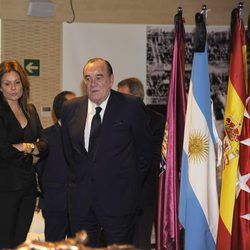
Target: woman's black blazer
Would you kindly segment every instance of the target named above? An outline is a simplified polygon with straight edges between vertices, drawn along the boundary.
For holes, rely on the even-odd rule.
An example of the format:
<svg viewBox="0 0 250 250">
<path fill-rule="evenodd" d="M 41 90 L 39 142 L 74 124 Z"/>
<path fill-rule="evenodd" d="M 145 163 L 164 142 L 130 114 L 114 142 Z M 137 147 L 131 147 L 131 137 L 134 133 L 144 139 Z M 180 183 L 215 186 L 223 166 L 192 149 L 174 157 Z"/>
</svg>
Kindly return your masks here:
<svg viewBox="0 0 250 250">
<path fill-rule="evenodd" d="M 32 156 L 19 151 L 11 145 L 24 142 L 31 143 L 36 144 L 39 150 L 39 156 L 42 157 L 46 155 L 48 151 L 48 145 L 47 141 L 43 138 L 42 131 L 42 126 L 38 114 L 34 105 L 30 104 L 28 106 L 28 112 L 24 112 L 29 124 L 28 137 L 26 132 L 26 140 L 29 141 L 24 141 L 24 133 L 23 129 L 10 108 L 8 104 L 1 102 L 0 105 L 0 192 L 11 191 L 22 189 L 24 184 L 24 174 L 27 173 L 35 178 L 35 169 L 32 163 Z"/>
</svg>

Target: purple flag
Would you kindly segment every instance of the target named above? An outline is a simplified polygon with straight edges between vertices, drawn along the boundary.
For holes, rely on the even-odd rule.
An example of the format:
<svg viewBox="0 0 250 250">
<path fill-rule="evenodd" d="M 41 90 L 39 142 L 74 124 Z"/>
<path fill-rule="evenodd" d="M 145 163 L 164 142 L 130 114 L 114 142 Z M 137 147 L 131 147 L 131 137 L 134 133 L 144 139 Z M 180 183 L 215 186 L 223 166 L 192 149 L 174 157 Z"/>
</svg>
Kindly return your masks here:
<svg viewBox="0 0 250 250">
<path fill-rule="evenodd" d="M 165 250 L 180 249 L 180 233 L 181 227 L 178 220 L 179 185 L 180 183 L 180 172 L 183 146 L 183 142 L 185 122 L 186 103 L 185 80 L 185 54 L 184 41 L 185 33 L 182 15 L 180 11 L 175 17 L 175 34 L 173 54 L 171 78 L 170 81 L 166 121 L 161 157 L 161 170 L 159 178 L 158 216 L 157 235 L 157 250 Z"/>
</svg>

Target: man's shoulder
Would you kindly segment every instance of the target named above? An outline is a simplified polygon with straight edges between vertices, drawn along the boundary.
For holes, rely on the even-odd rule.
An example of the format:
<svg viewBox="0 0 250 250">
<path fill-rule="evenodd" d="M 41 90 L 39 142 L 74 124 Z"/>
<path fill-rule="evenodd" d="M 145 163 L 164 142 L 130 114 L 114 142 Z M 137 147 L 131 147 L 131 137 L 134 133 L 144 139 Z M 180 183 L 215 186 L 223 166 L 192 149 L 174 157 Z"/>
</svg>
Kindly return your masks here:
<svg viewBox="0 0 250 250">
<path fill-rule="evenodd" d="M 78 97 L 68 100 L 63 103 L 63 107 L 67 107 L 71 108 L 69 107 L 74 107 L 83 103 L 87 100 L 87 96 L 82 96 Z"/>
<path fill-rule="evenodd" d="M 65 101 L 63 104 L 62 113 L 65 114 L 71 114 L 69 113 L 73 112 L 73 114 L 78 107 L 82 107 L 86 104 L 87 106 L 87 97 L 83 96 L 79 97 L 77 97 L 70 100 Z M 63 120 L 63 117 L 62 118 Z"/>
<path fill-rule="evenodd" d="M 54 124 L 48 127 L 43 130 L 44 135 L 47 136 L 51 134 L 55 134 L 56 131 L 60 130 L 60 125 L 57 123 Z"/>
<path fill-rule="evenodd" d="M 60 124 L 59 126 L 58 122 L 57 122 L 53 124 L 45 128 L 44 127 L 44 132 L 47 132 L 56 130 L 60 128 Z"/>
<path fill-rule="evenodd" d="M 117 91 L 113 90 L 111 92 L 111 100 L 117 100 L 119 102 L 126 104 L 136 105 L 141 104 L 143 103 L 141 99 L 138 97 L 128 94 L 121 93 Z"/>
<path fill-rule="evenodd" d="M 147 109 L 151 117 L 152 117 L 159 120 L 165 120 L 165 118 L 163 114 L 158 112 L 155 110 L 147 106 Z"/>
</svg>

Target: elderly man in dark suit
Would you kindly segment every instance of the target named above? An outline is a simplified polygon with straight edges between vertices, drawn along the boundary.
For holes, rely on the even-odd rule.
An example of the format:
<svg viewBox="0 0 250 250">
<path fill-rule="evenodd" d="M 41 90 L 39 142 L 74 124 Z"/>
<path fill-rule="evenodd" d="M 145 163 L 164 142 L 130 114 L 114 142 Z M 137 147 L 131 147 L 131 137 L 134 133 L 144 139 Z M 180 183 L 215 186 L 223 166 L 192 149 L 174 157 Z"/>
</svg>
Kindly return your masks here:
<svg viewBox="0 0 250 250">
<path fill-rule="evenodd" d="M 83 69 L 83 81 L 87 88 L 87 95 L 64 103 L 62 119 L 63 137 L 65 151 L 70 167 L 69 197 L 70 201 L 70 216 L 73 233 L 83 229 L 87 230 L 89 237 L 89 246 L 98 246 L 100 229 L 103 229 L 107 244 L 128 244 L 133 242 L 134 223 L 140 189 L 150 165 L 151 157 L 151 143 L 152 139 L 148 116 L 145 106 L 141 100 L 132 96 L 124 95 L 111 89 L 114 79 L 112 68 L 109 62 L 101 58 L 94 58 L 89 60 Z"/>
<path fill-rule="evenodd" d="M 64 101 L 71 99 L 76 97 L 74 93 L 70 91 L 63 91 L 54 97 L 53 108 L 56 123 L 48 128 L 44 129 L 44 135 L 49 144 L 50 150 L 48 156 L 44 160 L 39 162 L 37 166 L 40 185 L 42 189 L 42 196 L 39 202 L 39 207 L 42 209 L 42 213 L 45 220 L 45 239 L 52 242 L 59 241 L 71 236 L 69 223 L 67 203 L 67 193 L 68 181 L 69 167 L 64 156 L 62 140 L 61 121 L 62 106 Z"/>
<path fill-rule="evenodd" d="M 150 115 L 150 124 L 152 131 L 153 136 L 152 149 L 153 154 L 152 161 L 151 165 L 144 182 L 140 199 L 140 203 L 136 217 L 136 222 L 134 240 L 134 245 L 142 249 L 151 249 L 151 235 L 152 231 L 153 223 L 156 222 L 158 194 L 158 188 L 159 174 L 161 154 L 161 150 L 164 133 L 165 125 L 165 117 L 161 114 L 147 107 L 148 111 Z M 137 78 L 131 77 L 123 80 L 118 83 L 118 91 L 122 93 L 130 94 L 138 97 L 144 100 L 144 88 L 142 82 Z"/>
</svg>

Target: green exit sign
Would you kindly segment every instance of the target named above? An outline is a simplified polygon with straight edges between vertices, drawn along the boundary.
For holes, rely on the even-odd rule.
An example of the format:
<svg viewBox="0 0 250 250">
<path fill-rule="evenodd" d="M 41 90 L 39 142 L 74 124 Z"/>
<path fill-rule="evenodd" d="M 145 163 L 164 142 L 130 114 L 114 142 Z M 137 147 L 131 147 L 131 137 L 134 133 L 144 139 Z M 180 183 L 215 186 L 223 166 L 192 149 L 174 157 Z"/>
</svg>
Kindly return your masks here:
<svg viewBox="0 0 250 250">
<path fill-rule="evenodd" d="M 40 60 L 36 59 L 24 59 L 24 68 L 28 75 L 31 76 L 40 76 Z"/>
</svg>

